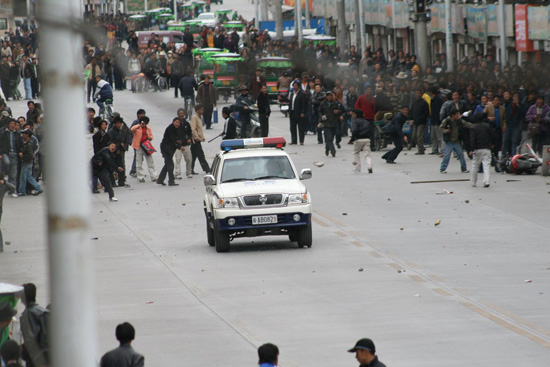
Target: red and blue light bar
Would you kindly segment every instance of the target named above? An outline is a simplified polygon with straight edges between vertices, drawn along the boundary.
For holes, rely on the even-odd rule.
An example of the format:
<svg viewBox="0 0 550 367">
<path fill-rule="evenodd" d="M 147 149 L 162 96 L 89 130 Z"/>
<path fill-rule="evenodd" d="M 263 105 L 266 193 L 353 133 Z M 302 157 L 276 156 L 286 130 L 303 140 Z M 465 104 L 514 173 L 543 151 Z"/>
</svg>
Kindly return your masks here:
<svg viewBox="0 0 550 367">
<path fill-rule="evenodd" d="M 275 148 L 283 148 L 286 144 L 286 140 L 282 137 L 267 137 L 263 138 L 237 139 L 223 141 L 220 146 L 222 150 L 227 151 L 239 149 L 244 149 L 268 147 Z"/>
</svg>

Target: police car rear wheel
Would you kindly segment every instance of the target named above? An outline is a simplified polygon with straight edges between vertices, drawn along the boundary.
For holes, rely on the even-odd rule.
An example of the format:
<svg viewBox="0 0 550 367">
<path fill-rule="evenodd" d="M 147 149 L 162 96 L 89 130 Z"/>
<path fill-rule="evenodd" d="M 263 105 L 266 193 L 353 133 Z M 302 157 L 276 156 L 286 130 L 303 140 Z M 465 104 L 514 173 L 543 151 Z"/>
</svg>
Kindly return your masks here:
<svg viewBox="0 0 550 367">
<path fill-rule="evenodd" d="M 216 251 L 219 253 L 226 252 L 228 252 L 230 247 L 230 242 L 229 233 L 224 231 L 214 230 L 213 232 Z"/>
<path fill-rule="evenodd" d="M 307 246 L 308 248 L 312 246 L 312 231 L 311 224 L 307 224 L 309 225 L 302 227 L 297 230 L 297 238 L 298 246 L 301 247 L 305 247 Z"/>
</svg>

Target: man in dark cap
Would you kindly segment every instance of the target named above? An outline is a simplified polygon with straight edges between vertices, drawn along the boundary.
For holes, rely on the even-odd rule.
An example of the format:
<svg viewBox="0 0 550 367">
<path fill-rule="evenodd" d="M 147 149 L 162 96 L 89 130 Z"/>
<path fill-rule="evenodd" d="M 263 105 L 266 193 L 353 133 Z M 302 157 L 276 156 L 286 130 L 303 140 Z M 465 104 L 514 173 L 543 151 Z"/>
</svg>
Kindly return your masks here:
<svg viewBox="0 0 550 367">
<path fill-rule="evenodd" d="M 387 367 L 383 363 L 379 361 L 376 355 L 376 350 L 375 345 L 371 339 L 365 338 L 357 341 L 356 345 L 351 349 L 347 351 L 351 353 L 356 353 L 356 360 L 360 363 L 360 367 Z"/>
<path fill-rule="evenodd" d="M 13 316 L 15 316 L 16 312 L 8 302 L 1 302 L 0 305 L 0 348 L 9 338 L 9 326 L 12 320 Z"/>
<path fill-rule="evenodd" d="M 0 351 L 1 361 L 3 361 L 3 365 L 7 367 L 21 367 L 20 360 L 20 348 L 18 344 L 13 340 L 8 340 L 1 346 Z"/>
</svg>

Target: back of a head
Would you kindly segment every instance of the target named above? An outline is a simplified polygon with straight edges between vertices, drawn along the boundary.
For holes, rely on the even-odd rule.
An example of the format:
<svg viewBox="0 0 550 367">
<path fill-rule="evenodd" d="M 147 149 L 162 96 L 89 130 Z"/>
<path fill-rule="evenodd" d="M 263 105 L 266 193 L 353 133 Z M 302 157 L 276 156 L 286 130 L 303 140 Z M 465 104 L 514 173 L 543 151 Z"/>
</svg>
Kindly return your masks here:
<svg viewBox="0 0 550 367">
<path fill-rule="evenodd" d="M 119 324 L 116 328 L 116 337 L 118 341 L 122 344 L 126 344 L 134 340 L 135 336 L 135 330 L 133 326 L 129 323 L 127 322 L 123 322 L 125 323 Z"/>
<path fill-rule="evenodd" d="M 32 283 L 25 283 L 27 284 L 23 284 L 24 292 L 24 304 L 28 304 L 32 302 L 36 302 L 36 294 L 37 290 L 35 285 Z"/>
<path fill-rule="evenodd" d="M 264 344 L 258 348 L 258 354 L 259 360 L 258 364 L 269 363 L 273 364 L 277 364 L 278 357 L 279 353 L 279 349 L 276 345 L 269 343 L 265 343 L 267 344 Z"/>
<path fill-rule="evenodd" d="M 11 340 L 6 340 L 0 349 L 0 354 L 2 361 L 3 359 L 4 364 L 6 364 L 11 361 L 19 361 L 20 355 L 20 348 L 16 341 L 9 339 Z"/>
</svg>

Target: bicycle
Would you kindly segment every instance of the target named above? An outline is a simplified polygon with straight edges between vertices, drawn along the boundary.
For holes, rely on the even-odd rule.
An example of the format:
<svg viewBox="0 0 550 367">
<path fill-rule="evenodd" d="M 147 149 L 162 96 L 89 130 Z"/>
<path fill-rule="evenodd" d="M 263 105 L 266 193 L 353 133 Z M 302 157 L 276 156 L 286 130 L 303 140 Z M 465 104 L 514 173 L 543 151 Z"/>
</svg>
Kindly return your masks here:
<svg viewBox="0 0 550 367">
<path fill-rule="evenodd" d="M 158 73 L 155 77 L 159 91 L 163 92 L 164 91 L 168 90 L 168 83 L 166 77 L 162 76 L 159 74 Z"/>
<path fill-rule="evenodd" d="M 134 78 L 133 83 L 134 89 L 137 93 L 141 93 L 146 92 L 149 86 L 149 82 L 145 75 L 141 73 Z"/>
<path fill-rule="evenodd" d="M 113 101 L 112 99 L 108 99 L 104 101 L 104 107 L 100 109 L 99 114 L 102 120 L 110 121 L 111 116 L 112 118 L 113 112 Z"/>
<path fill-rule="evenodd" d="M 184 109 L 187 115 L 187 119 L 191 119 L 189 118 L 193 115 L 193 111 L 194 105 L 193 96 L 184 96 Z"/>
</svg>

